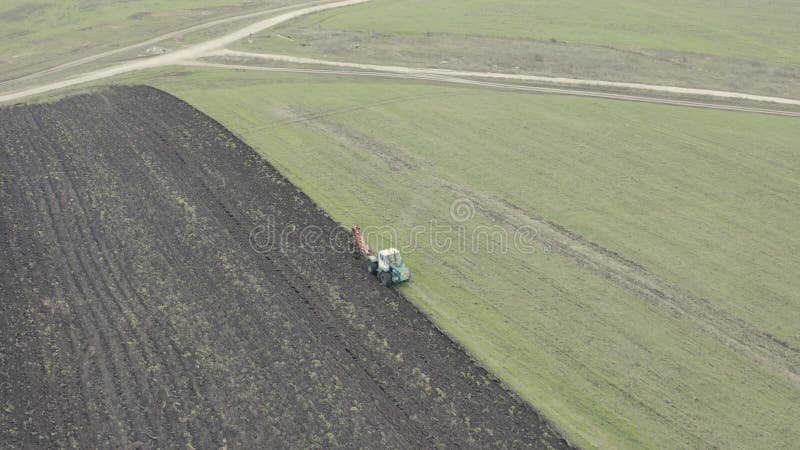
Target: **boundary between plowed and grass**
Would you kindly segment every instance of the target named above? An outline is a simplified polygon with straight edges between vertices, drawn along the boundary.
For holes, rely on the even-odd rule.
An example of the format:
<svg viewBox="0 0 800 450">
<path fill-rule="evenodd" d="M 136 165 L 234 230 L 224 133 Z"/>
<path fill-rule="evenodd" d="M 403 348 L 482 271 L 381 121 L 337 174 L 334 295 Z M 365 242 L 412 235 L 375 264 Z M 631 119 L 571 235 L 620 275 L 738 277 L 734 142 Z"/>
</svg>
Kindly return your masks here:
<svg viewBox="0 0 800 450">
<path fill-rule="evenodd" d="M 523 399 L 515 388 L 496 376 L 489 367 L 482 362 L 467 348 L 458 341 L 454 339 L 412 301 L 396 289 L 392 289 L 395 295 L 405 301 L 408 306 L 427 321 L 434 330 L 450 344 L 453 348 L 467 356 L 470 362 L 483 371 L 489 378 L 506 392 L 531 409 L 538 419 L 557 432 L 559 436 L 568 447 L 579 449 L 578 445 L 570 439 L 568 434 L 560 427 L 549 419 L 530 402 Z M 182 103 L 204 115 L 224 129 L 233 136 L 244 146 L 251 148 L 244 138 L 187 102 L 172 94 L 153 86 L 144 85 L 149 88 L 153 89 Z M 337 225 L 342 230 L 349 233 L 350 228 L 346 225 L 334 220 L 332 216 L 312 198 L 297 186 L 284 176 L 284 181 L 295 189 L 308 201 L 311 206 Z M 353 241 L 352 254 L 354 258 L 363 259 Z M 102 91 L 104 87 L 97 87 L 85 92 L 90 93 L 98 90 Z M 277 271 L 285 278 L 289 280 L 279 267 Z M 274 170 L 280 174 L 280 170 L 273 166 Z M 300 291 L 294 288 L 299 295 Z M 406 416 L 406 412 L 400 409 Z M 268 161 L 264 161 L 271 165 Z"/>
</svg>

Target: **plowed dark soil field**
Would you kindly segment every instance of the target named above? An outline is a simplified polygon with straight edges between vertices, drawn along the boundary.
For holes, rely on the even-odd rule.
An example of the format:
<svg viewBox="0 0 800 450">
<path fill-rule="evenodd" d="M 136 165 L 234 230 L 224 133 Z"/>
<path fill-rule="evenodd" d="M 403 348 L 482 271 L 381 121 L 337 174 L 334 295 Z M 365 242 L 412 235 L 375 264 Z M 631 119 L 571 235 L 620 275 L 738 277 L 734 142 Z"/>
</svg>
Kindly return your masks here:
<svg viewBox="0 0 800 450">
<path fill-rule="evenodd" d="M 568 447 L 555 430 L 534 410 L 505 389 L 395 291 L 381 287 L 348 248 L 348 234 L 252 150 L 216 122 L 172 96 L 147 87 L 117 87 L 48 104 L 1 108 L 0 112 L 0 447 L 213 448 L 387 447 L 392 448 L 475 447 Z M 272 242 L 270 232 L 286 230 L 284 242 Z"/>
</svg>

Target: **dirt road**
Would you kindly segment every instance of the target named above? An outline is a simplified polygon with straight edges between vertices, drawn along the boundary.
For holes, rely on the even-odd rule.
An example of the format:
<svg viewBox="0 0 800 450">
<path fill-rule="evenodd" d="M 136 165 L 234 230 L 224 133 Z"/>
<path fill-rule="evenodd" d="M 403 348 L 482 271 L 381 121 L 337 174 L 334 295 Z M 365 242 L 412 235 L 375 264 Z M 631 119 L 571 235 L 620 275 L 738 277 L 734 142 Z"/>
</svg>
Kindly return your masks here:
<svg viewBox="0 0 800 450">
<path fill-rule="evenodd" d="M 148 87 L 118 88 L 48 104 L 0 109 L 0 211 L 0 415 L 0 447 L 5 448 L 332 448 L 568 448 L 558 433 L 531 407 L 506 390 L 394 290 L 383 288 L 348 247 L 350 236 L 262 158 L 216 122 L 177 99 Z"/>
<path fill-rule="evenodd" d="M 310 69 L 262 66 L 246 64 L 203 62 L 205 61 L 188 61 L 180 64 L 185 66 L 206 67 L 233 70 L 316 74 L 327 75 L 420 80 L 441 83 L 447 83 L 516 91 L 575 96 L 678 106 L 707 109 L 754 113 L 790 117 L 800 117 L 800 111 L 784 110 L 732 105 L 722 103 L 704 102 L 637 95 L 619 94 L 610 92 L 546 87 L 521 84 L 489 82 L 476 79 L 470 79 L 442 76 L 420 72 L 399 73 L 375 71 L 358 71 L 338 69 Z"/>
<path fill-rule="evenodd" d="M 89 82 L 101 80 L 125 73 L 179 64 L 191 64 L 225 68 L 241 68 L 234 65 L 225 66 L 196 62 L 197 59 L 209 56 L 245 57 L 299 64 L 323 65 L 398 74 L 408 78 L 472 85 L 476 86 L 566 95 L 575 95 L 631 101 L 788 116 L 800 116 L 800 112 L 788 111 L 755 106 L 731 106 L 714 100 L 736 100 L 794 106 L 800 106 L 800 100 L 732 92 L 656 85 L 512 74 L 473 72 L 338 62 L 281 55 L 248 53 L 223 49 L 228 45 L 271 27 L 301 16 L 330 9 L 360 4 L 371 0 L 347 0 L 338 2 L 319 4 L 298 9 L 255 23 L 221 37 L 168 54 L 141 60 L 134 60 L 79 75 L 60 81 L 15 91 L 0 93 L 0 103 L 10 102 Z M 634 89 L 634 90 L 672 95 L 688 95 L 706 97 L 709 101 L 689 101 L 643 95 L 631 95 L 608 93 L 601 89 Z M 114 54 L 119 52 L 113 51 L 89 57 L 51 69 L 24 77 L 30 79 L 64 70 Z M 580 86 L 579 90 L 481 81 L 487 79 L 514 80 L 550 84 Z M 184 31 L 200 29 L 226 22 L 269 13 L 268 11 L 211 22 Z M 119 51 L 154 43 L 176 33 L 171 33 Z M 339 71 L 345 75 L 372 76 L 352 71 Z M 331 73 L 314 69 L 297 72 L 314 73 Z M 279 70 L 271 68 L 243 67 L 250 70 Z M 477 77 L 483 80 L 464 79 Z"/>
<path fill-rule="evenodd" d="M 171 65 L 200 57 L 225 46 L 259 32 L 295 18 L 321 11 L 364 3 L 371 0 L 346 0 L 337 2 L 305 7 L 275 16 L 247 26 L 226 35 L 170 53 L 145 59 L 139 59 L 118 64 L 110 67 L 89 72 L 63 80 L 17 91 L 8 92 L 0 94 L 0 103 L 12 102 L 25 98 L 50 92 L 85 83 L 113 77 L 121 74 Z"/>
<path fill-rule="evenodd" d="M 628 83 L 555 77 L 547 77 L 527 75 L 484 72 L 473 72 L 442 69 L 418 68 L 342 62 L 322 60 L 284 55 L 254 53 L 221 49 L 211 53 L 207 56 L 239 57 L 323 66 L 332 66 L 345 68 L 405 74 L 417 74 L 432 75 L 444 77 L 475 77 L 485 79 L 498 79 L 524 81 L 563 85 L 571 85 L 588 87 L 632 89 L 673 94 L 709 97 L 723 99 L 742 100 L 800 106 L 800 100 L 755 95 L 723 91 L 688 88 L 632 83 Z"/>
<path fill-rule="evenodd" d="M 241 20 L 245 20 L 275 13 L 291 9 L 322 3 L 322 1 L 312 1 L 273 9 L 264 11 L 260 11 L 212 21 L 192 26 L 188 28 L 167 33 L 141 42 L 89 56 L 21 77 L 0 82 L 0 88 L 18 82 L 32 80 L 60 72 L 106 58 L 158 43 L 182 35 Z"/>
</svg>

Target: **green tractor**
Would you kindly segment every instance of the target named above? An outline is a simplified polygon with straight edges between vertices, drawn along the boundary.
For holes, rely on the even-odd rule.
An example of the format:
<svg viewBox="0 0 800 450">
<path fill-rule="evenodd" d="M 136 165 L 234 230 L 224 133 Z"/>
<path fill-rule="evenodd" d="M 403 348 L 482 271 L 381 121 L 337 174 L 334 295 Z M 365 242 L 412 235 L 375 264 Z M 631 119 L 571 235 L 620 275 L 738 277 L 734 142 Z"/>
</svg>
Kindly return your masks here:
<svg viewBox="0 0 800 450">
<path fill-rule="evenodd" d="M 367 268 L 368 272 L 378 277 L 382 284 L 387 287 L 410 280 L 411 275 L 410 271 L 403 261 L 400 252 L 395 248 L 391 248 L 379 251 L 376 256 L 372 251 L 366 242 L 359 226 L 355 225 L 353 228 L 353 234 L 360 251 L 368 259 Z"/>
<path fill-rule="evenodd" d="M 389 287 L 396 283 L 406 282 L 410 279 L 411 273 L 407 266 L 403 263 L 399 250 L 393 248 L 379 251 L 377 256 L 373 255 L 368 255 L 368 269 L 371 274 L 378 276 L 382 284 Z"/>
</svg>

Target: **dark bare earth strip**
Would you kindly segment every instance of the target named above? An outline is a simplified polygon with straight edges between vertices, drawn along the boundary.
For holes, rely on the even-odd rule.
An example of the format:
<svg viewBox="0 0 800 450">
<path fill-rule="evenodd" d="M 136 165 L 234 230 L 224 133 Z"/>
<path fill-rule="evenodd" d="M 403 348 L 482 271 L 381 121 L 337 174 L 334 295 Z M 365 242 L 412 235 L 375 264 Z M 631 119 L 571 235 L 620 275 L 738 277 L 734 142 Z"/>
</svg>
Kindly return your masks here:
<svg viewBox="0 0 800 450">
<path fill-rule="evenodd" d="M 1 448 L 57 447 L 196 448 L 376 447 L 399 448 L 470 447 L 495 448 L 568 448 L 567 444 L 547 421 L 476 364 L 399 294 L 381 287 L 352 253 L 346 232 L 252 150 L 217 123 L 177 99 L 148 87 L 126 87 L 73 97 L 52 104 L 0 108 L 0 444 Z M 251 247 L 251 233 L 263 225 L 279 230 L 295 227 L 285 245 L 258 252 Z M 304 245 L 299 230 L 315 225 L 322 242 L 334 242 L 319 253 Z"/>
</svg>

